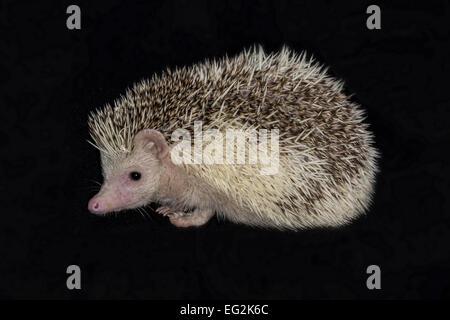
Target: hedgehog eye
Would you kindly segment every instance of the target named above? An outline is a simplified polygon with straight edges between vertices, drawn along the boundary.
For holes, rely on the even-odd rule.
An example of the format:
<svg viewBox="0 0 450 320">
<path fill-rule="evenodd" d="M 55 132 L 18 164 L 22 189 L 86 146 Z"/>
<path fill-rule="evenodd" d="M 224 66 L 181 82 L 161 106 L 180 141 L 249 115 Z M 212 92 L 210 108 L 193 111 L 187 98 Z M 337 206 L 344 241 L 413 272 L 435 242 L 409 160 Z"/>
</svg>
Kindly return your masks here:
<svg viewBox="0 0 450 320">
<path fill-rule="evenodd" d="M 139 180 L 141 178 L 141 174 L 138 172 L 134 171 L 130 173 L 130 178 L 135 181 Z"/>
</svg>

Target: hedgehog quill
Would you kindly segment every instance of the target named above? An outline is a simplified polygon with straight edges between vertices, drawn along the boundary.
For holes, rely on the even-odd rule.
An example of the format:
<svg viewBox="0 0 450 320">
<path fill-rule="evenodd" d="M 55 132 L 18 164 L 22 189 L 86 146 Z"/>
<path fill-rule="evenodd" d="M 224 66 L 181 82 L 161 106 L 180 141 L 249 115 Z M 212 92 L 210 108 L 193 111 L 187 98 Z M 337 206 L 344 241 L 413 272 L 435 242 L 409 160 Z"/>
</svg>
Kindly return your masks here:
<svg viewBox="0 0 450 320">
<path fill-rule="evenodd" d="M 168 216 L 172 224 L 178 227 L 202 226 L 214 216 L 251 226 L 292 230 L 319 227 L 335 227 L 347 224 L 366 211 L 371 202 L 377 169 L 378 152 L 374 146 L 374 139 L 366 124 L 363 110 L 344 93 L 342 82 L 328 75 L 326 69 L 304 53 L 297 54 L 285 47 L 279 53 L 266 54 L 261 47 L 255 47 L 231 58 L 203 62 L 192 66 L 169 70 L 136 84 L 110 105 L 89 114 L 89 126 L 93 145 L 99 149 L 104 181 L 99 193 L 89 201 L 88 210 L 99 215 L 115 211 L 137 208 L 153 203 L 159 203 L 158 213 Z M 177 129 L 193 134 L 194 124 L 199 122 L 204 130 L 214 130 L 222 136 L 231 129 L 242 130 L 246 146 L 245 161 L 255 153 L 249 151 L 254 144 L 245 134 L 257 130 L 275 131 L 279 133 L 276 150 L 279 155 L 277 170 L 274 174 L 262 174 L 263 164 L 258 163 L 174 162 L 173 152 L 177 147 L 172 135 Z M 222 140 L 215 140 L 217 146 L 222 146 Z M 269 151 L 275 151 L 275 145 L 270 145 Z M 238 149 L 233 147 L 231 152 L 238 153 Z M 202 145 L 200 152 L 209 147 Z"/>
</svg>

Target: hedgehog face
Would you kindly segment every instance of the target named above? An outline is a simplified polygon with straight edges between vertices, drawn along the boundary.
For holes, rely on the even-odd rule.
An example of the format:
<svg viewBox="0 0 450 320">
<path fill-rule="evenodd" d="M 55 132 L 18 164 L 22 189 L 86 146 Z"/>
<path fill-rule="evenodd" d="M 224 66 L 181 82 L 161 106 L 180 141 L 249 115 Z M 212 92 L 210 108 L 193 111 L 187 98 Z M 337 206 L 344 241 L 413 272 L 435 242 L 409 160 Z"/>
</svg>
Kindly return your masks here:
<svg viewBox="0 0 450 320">
<path fill-rule="evenodd" d="M 93 214 L 105 214 L 110 212 L 136 208 L 146 205 L 156 200 L 162 174 L 162 159 L 168 156 L 168 147 L 163 136 L 158 131 L 152 130 L 143 130 L 136 135 L 133 144 L 133 148 L 132 152 L 122 157 L 118 157 L 112 158 L 102 154 L 102 169 L 104 177 L 104 182 L 99 193 L 89 201 L 88 208 Z"/>
</svg>

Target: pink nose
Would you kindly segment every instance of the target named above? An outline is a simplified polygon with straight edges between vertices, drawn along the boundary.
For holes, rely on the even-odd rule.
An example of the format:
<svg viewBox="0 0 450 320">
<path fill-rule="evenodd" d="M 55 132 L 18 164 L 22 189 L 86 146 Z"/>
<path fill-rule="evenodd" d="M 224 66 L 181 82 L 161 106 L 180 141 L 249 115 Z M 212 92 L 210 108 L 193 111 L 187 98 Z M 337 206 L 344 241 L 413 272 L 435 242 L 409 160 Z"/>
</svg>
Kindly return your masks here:
<svg viewBox="0 0 450 320">
<path fill-rule="evenodd" d="M 105 205 L 99 198 L 95 197 L 94 197 L 89 201 L 88 205 L 88 209 L 91 213 L 98 214 L 106 213 L 107 211 L 107 209 Z"/>
</svg>

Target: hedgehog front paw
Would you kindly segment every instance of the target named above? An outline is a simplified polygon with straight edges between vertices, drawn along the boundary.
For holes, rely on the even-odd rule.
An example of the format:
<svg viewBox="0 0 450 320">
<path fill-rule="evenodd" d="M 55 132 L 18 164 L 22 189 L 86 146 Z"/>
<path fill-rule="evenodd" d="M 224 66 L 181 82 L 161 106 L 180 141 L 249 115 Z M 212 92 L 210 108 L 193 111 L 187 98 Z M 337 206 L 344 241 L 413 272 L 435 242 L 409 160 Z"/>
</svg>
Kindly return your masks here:
<svg viewBox="0 0 450 320">
<path fill-rule="evenodd" d="M 192 226 L 197 227 L 206 224 L 214 214 L 214 212 L 209 210 L 199 210 L 197 209 L 193 212 L 188 214 L 183 212 L 179 214 L 170 215 L 169 217 L 170 221 L 174 226 L 179 227 L 187 228 Z"/>
<path fill-rule="evenodd" d="M 156 212 L 164 216 L 170 217 L 177 218 L 183 217 L 191 215 L 191 212 L 186 212 L 180 211 L 180 210 L 173 207 L 167 206 L 162 206 L 158 208 L 157 207 Z"/>
</svg>

